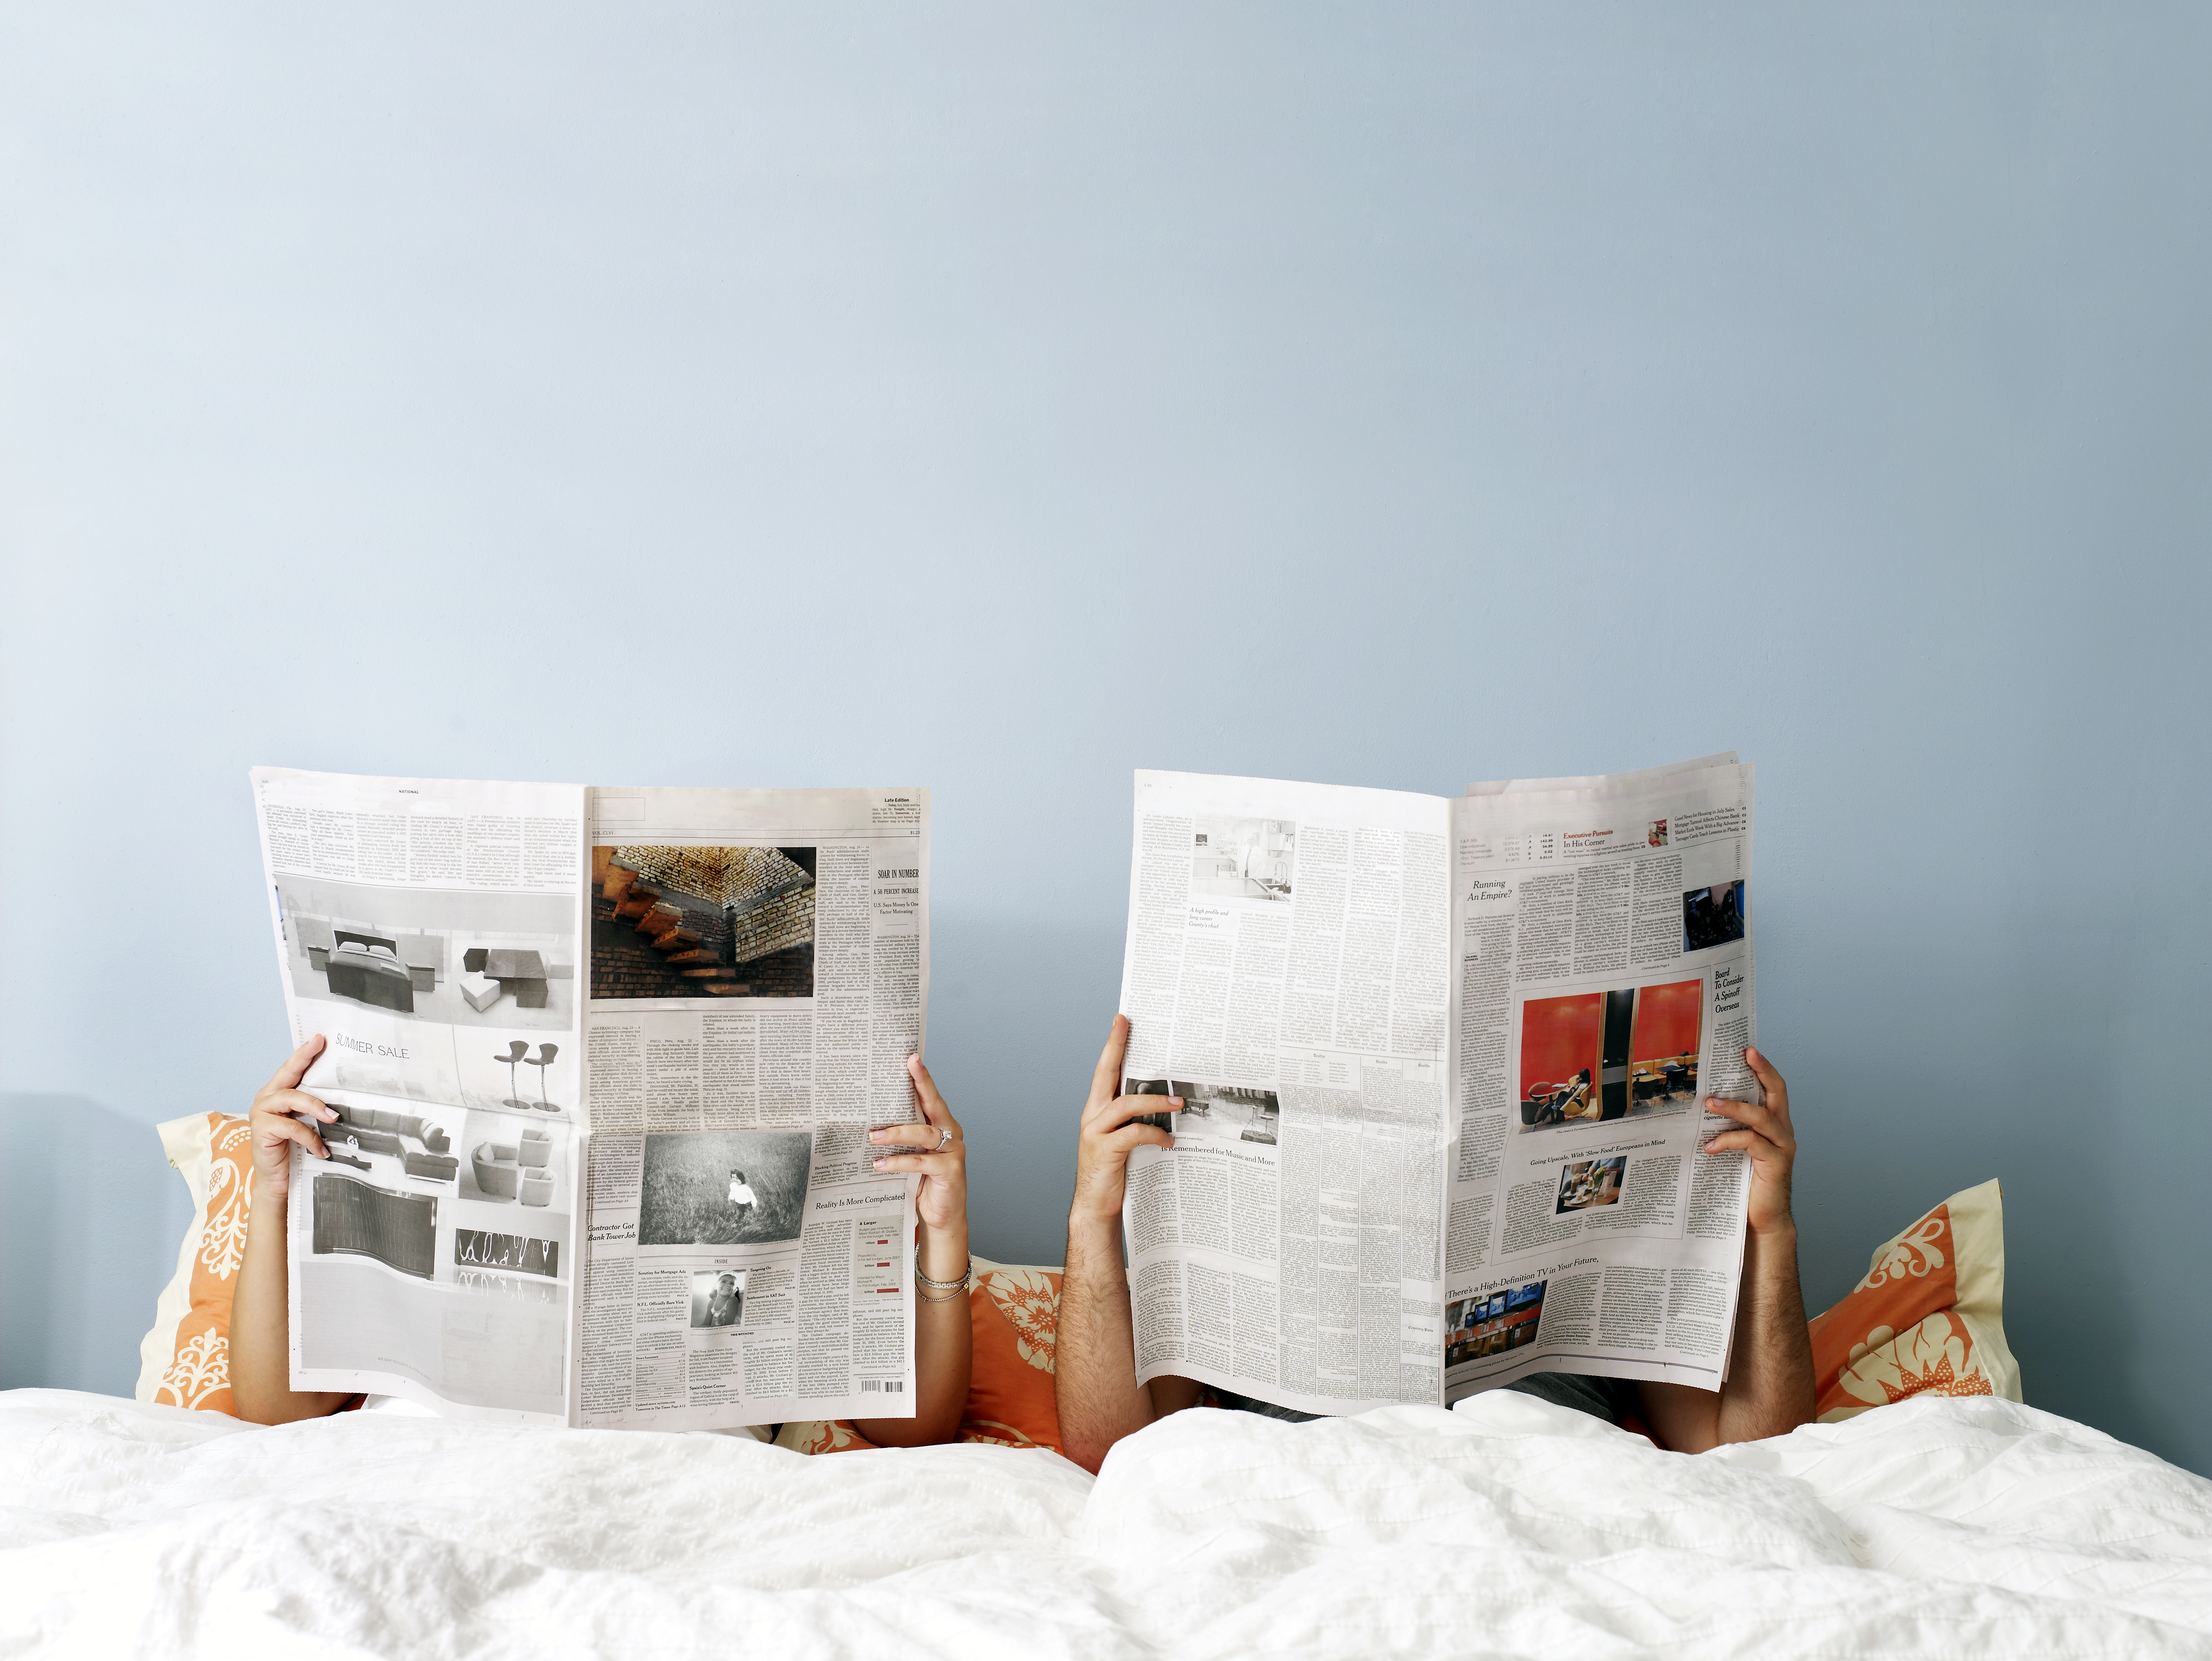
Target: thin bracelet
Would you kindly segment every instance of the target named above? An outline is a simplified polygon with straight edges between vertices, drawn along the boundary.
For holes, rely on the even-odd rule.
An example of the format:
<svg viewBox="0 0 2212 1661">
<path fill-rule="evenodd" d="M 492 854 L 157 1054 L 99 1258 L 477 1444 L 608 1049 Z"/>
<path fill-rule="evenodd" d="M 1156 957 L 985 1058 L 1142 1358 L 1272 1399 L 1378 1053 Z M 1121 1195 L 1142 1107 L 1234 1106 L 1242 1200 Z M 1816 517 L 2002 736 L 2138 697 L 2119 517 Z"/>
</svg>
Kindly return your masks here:
<svg viewBox="0 0 2212 1661">
<path fill-rule="evenodd" d="M 931 1304 L 938 1304 L 957 1300 L 964 1294 L 960 1291 L 950 1292 L 940 1297 L 930 1297 L 918 1291 L 915 1295 L 918 1302 Z"/>
<path fill-rule="evenodd" d="M 915 1275 L 920 1285 L 939 1291 L 965 1290 L 972 1275 L 972 1254 L 964 1263 L 963 1275 L 950 1281 L 939 1281 L 927 1276 L 922 1272 L 920 1265 L 921 1246 L 917 1242 L 915 1256 Z"/>
</svg>

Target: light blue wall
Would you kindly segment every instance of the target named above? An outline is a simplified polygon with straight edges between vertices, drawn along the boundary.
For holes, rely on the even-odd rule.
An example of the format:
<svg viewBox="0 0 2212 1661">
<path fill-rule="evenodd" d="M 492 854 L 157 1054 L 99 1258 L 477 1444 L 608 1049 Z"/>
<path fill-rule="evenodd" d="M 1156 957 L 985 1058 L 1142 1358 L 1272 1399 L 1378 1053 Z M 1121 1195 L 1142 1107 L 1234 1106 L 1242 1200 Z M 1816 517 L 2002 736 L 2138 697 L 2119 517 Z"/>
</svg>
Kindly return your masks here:
<svg viewBox="0 0 2212 1661">
<path fill-rule="evenodd" d="M 250 764 L 434 775 L 677 783 L 927 783 L 937 792 L 933 1062 L 972 1130 L 978 1246 L 994 1256 L 1058 1259 L 1074 1112 L 1116 990 L 1133 767 L 1182 767 L 1451 792 L 1470 777 L 1628 769 L 1734 745 L 1760 764 L 1761 1027 L 1799 1102 L 1806 1287 L 1816 1308 L 1846 1289 L 1875 1243 L 1958 1187 L 2001 1176 L 2009 1217 L 2009 1323 L 2032 1399 L 2212 1472 L 2203 1229 L 2208 1188 L 2206 774 L 2212 17 L 2202 7 L 1865 6 L 13 6 L 0 26 L 4 753 L 6 1378 L 124 1390 L 179 1217 L 149 1124 L 246 1100 L 285 1048 L 245 779 Z"/>
</svg>

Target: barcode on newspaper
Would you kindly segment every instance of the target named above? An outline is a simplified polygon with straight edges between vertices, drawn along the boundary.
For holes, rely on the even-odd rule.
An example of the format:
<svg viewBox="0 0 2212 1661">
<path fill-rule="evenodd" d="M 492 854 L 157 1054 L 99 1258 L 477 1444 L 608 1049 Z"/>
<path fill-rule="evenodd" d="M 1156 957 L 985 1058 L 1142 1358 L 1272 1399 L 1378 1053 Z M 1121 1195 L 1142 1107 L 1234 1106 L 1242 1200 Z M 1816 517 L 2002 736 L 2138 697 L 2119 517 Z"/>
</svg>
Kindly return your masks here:
<svg viewBox="0 0 2212 1661">
<path fill-rule="evenodd" d="M 903 1393 L 903 1379 L 885 1380 L 878 1379 L 864 1379 L 860 1381 L 860 1389 L 862 1393 Z"/>
</svg>

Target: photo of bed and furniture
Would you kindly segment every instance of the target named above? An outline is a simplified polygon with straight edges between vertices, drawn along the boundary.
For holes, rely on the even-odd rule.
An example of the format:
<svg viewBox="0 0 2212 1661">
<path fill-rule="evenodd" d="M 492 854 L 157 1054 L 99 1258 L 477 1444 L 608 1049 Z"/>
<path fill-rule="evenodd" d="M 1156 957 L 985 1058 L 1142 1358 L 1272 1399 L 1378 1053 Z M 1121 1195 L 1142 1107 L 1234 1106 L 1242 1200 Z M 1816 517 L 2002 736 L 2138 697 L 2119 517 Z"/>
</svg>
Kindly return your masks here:
<svg viewBox="0 0 2212 1661">
<path fill-rule="evenodd" d="M 427 891 L 289 877 L 277 881 L 277 898 L 287 964 L 296 995 L 457 1025 L 546 1029 L 568 1026 L 578 989 L 574 901 L 551 895 Z"/>
</svg>

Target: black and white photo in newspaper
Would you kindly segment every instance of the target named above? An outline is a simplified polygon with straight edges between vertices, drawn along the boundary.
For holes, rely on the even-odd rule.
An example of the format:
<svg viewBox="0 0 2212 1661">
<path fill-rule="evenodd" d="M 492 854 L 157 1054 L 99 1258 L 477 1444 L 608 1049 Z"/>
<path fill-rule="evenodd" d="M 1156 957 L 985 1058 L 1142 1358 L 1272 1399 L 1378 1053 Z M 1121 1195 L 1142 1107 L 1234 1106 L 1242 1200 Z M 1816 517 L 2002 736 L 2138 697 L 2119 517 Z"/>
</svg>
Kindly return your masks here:
<svg viewBox="0 0 2212 1661">
<path fill-rule="evenodd" d="M 295 1147 L 288 1217 L 290 1382 L 294 1388 L 401 1395 L 451 1415 L 563 1421 L 581 1187 L 580 985 L 583 792 L 580 787 L 364 777 L 259 768 L 252 774 L 273 929 L 293 1041 L 322 1034 L 327 1046 L 302 1083 L 341 1116 L 319 1129 L 330 1157 L 317 1160 Z"/>
<path fill-rule="evenodd" d="M 1123 1220 L 1140 1382 L 1169 1373 L 1306 1412 L 1343 1414 L 1399 1402 L 1441 1402 L 1441 1225 L 1447 1125 L 1450 801 L 1403 793 L 1182 774 L 1137 774 L 1129 915 L 1121 1007 L 1132 1023 L 1124 1092 L 1180 1097 L 1172 1148 L 1137 1147 L 1129 1164 Z"/>
<path fill-rule="evenodd" d="M 587 1187 L 584 1302 L 572 1370 L 578 1424 L 690 1430 L 813 1418 L 910 1416 L 914 1410 L 913 1249 L 916 1179 L 872 1171 L 867 1129 L 917 1116 L 905 1063 L 923 1044 L 927 993 L 928 796 L 918 790 L 720 790 L 603 788 L 591 792 L 586 1082 L 594 1110 Z"/>
<path fill-rule="evenodd" d="M 1605 779 L 1473 786 L 1455 812 L 1455 1119 L 1447 1232 L 1446 1396 L 1453 1400 L 1544 1370 L 1719 1386 L 1725 1376 L 1741 1262 L 1747 1163 L 1741 1154 L 1705 1155 L 1702 1145 L 1730 1124 L 1701 1106 L 1707 1093 L 1758 1099 L 1758 1086 L 1741 1059 L 1754 1036 L 1750 894 L 1753 773 L 1730 756 Z"/>
</svg>

